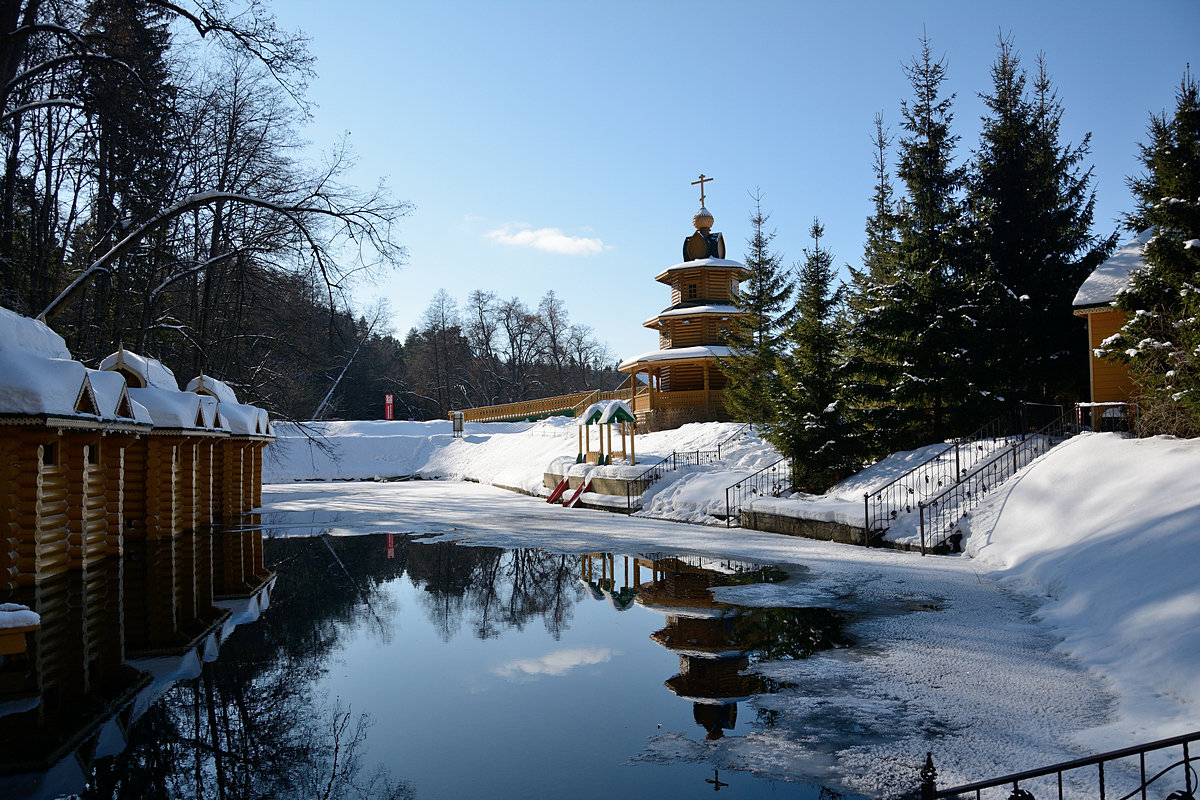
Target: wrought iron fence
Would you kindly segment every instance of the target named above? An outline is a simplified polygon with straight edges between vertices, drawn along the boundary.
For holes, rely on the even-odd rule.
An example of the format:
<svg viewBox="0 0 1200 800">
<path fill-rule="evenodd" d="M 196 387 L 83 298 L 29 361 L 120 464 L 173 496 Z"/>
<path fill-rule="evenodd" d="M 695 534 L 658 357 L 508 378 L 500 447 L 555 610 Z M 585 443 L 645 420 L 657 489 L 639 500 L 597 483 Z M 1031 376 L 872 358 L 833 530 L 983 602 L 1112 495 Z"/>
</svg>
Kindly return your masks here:
<svg viewBox="0 0 1200 800">
<path fill-rule="evenodd" d="M 923 555 L 928 549 L 939 546 L 957 532 L 960 521 L 981 502 L 987 493 L 1038 457 L 1077 432 L 1074 409 L 1031 434 L 1018 438 L 1001 451 L 995 451 L 985 460 L 978 463 L 958 480 L 935 494 L 918 501 L 918 511 L 920 515 L 921 549 Z"/>
<path fill-rule="evenodd" d="M 1200 731 L 1027 771 L 945 789 L 937 789 L 937 772 L 930 752 L 920 773 L 921 783 L 920 800 L 933 800 L 974 795 L 975 800 L 983 800 L 986 790 L 999 790 L 986 793 L 991 800 L 1030 800 L 1081 796 L 1103 800 L 1149 800 L 1148 789 L 1155 788 L 1154 797 L 1169 800 L 1195 800 L 1197 790 L 1196 757 L 1191 754 L 1189 746 L 1200 740 Z"/>
<path fill-rule="evenodd" d="M 937 494 L 960 480 L 976 464 L 998 450 L 1010 445 L 1014 437 L 1022 436 L 1023 413 L 997 417 L 966 436 L 955 440 L 944 448 L 896 479 L 873 492 L 864 494 L 864 527 L 867 534 L 881 533 L 889 528 L 893 520 L 903 513 L 912 513 L 923 499 Z"/>
<path fill-rule="evenodd" d="M 732 434 L 721 441 L 714 450 L 674 451 L 650 467 L 636 478 L 626 483 L 627 509 L 631 512 L 640 508 L 641 497 L 653 483 L 669 472 L 675 471 L 683 467 L 702 466 L 720 461 L 723 457 L 723 451 L 729 444 L 753 431 L 749 423 L 735 430 Z"/>
<path fill-rule="evenodd" d="M 792 459 L 785 457 L 734 484 L 726 489 L 725 517 L 727 527 L 731 527 L 742 511 L 756 497 L 778 497 L 788 492 L 794 491 L 796 480 L 795 471 Z"/>
</svg>

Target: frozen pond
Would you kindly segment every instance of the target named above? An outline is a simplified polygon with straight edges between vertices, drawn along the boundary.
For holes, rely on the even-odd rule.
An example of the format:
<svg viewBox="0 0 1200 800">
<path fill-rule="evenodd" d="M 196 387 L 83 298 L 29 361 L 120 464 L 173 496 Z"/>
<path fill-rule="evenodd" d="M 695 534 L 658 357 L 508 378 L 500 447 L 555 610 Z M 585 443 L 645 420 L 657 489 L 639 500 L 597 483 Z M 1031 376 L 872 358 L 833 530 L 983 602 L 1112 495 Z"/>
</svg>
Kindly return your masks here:
<svg viewBox="0 0 1200 800">
<path fill-rule="evenodd" d="M 943 778 L 959 782 L 1079 754 L 1065 744 L 1073 731 L 1104 723 L 1111 703 L 1101 681 L 1055 651 L 1056 640 L 1033 620 L 1034 605 L 974 571 L 967 560 L 882 552 L 752 532 L 658 522 L 560 508 L 481 485 L 428 482 L 420 484 L 298 484 L 267 487 L 262 518 L 267 566 L 277 572 L 269 611 L 257 618 L 266 596 L 226 606 L 222 632 L 185 652 L 169 646 L 156 658 L 146 624 L 155 618 L 154 596 L 130 594 L 129 569 L 166 557 L 151 553 L 126 561 L 124 594 L 117 579 L 43 589 L 43 642 L 63 640 L 63 655 L 40 654 L 42 693 L 0 706 L 0 755 L 19 762 L 26 745 L 49 743 L 54 770 L 17 787 L 0 773 L 0 797 L 57 797 L 90 783 L 86 797 L 308 797 L 609 796 L 683 796 L 717 789 L 742 796 L 818 796 L 822 783 L 878 798 L 913 790 L 924 751 L 934 750 Z M 136 611 L 124 621 L 124 643 L 94 611 L 116 604 Z M 806 609 L 836 609 L 847 624 L 840 633 Z M 178 576 L 198 551 L 170 542 Z M 85 648 L 67 645 L 65 631 L 88 629 Z M 191 607 L 175 592 L 176 622 Z M 83 664 L 83 680 L 59 666 Z M 168 627 L 187 640 L 193 624 Z"/>
<path fill-rule="evenodd" d="M 843 640 L 833 614 L 797 609 L 743 609 L 713 602 L 708 586 L 781 579 L 782 573 L 755 564 L 660 555 L 561 554 L 538 549 L 505 549 L 424 542 L 400 536 L 373 535 L 267 540 L 267 552 L 280 560 L 280 577 L 262 633 L 289 630 L 289 637 L 321 643 L 310 673 L 313 695 L 370 721 L 362 751 L 362 770 L 383 769 L 415 797 L 608 797 L 617 786 L 636 796 L 683 797 L 713 791 L 717 779 L 730 797 L 816 796 L 820 789 L 725 769 L 721 763 L 646 753 L 650 738 L 670 734 L 701 743 L 772 724 L 744 704 L 751 696 L 777 687 L 740 671 L 767 650 L 775 657 L 800 657 Z"/>
</svg>

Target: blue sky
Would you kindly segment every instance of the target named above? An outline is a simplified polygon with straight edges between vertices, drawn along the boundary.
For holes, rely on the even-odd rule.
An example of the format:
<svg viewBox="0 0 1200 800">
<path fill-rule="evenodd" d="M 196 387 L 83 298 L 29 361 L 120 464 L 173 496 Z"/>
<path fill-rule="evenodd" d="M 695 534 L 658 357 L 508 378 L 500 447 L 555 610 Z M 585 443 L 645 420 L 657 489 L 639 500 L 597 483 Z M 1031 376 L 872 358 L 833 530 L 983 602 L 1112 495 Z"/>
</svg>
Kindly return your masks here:
<svg viewBox="0 0 1200 800">
<path fill-rule="evenodd" d="M 1090 131 L 1099 234 L 1114 231 L 1132 202 L 1124 179 L 1137 171 L 1137 144 L 1145 141 L 1148 115 L 1170 109 L 1187 61 L 1200 71 L 1200 3 L 1190 0 L 1058 2 L 592 2 L 389 2 L 385 0 L 278 0 L 273 5 L 281 25 L 306 31 L 318 63 L 308 96 L 318 106 L 305 134 L 317 153 L 347 132 L 358 161 L 351 178 L 368 188 L 384 177 L 394 195 L 416 207 L 395 232 L 410 253 L 407 265 L 355 290 L 360 306 L 386 297 L 399 336 L 415 324 L 439 287 L 462 301 L 474 288 L 522 298 L 532 307 L 549 288 L 565 300 L 573 322 L 590 325 L 619 359 L 657 348 L 657 335 L 640 324 L 669 303 L 669 291 L 652 277 L 681 259 L 680 247 L 698 203 L 697 175 L 708 174 L 707 203 L 734 259 L 744 254 L 752 190 L 760 189 L 786 263 L 800 261 L 812 218 L 819 216 L 838 264 L 859 263 L 872 183 L 872 118 L 878 111 L 897 134 L 901 102 L 912 94 L 901 67 L 917 54 L 923 29 L 948 63 L 960 162 L 975 145 L 998 35 L 1010 33 L 1027 69 L 1042 51 L 1065 109 L 1063 136 L 1075 143 Z"/>
</svg>

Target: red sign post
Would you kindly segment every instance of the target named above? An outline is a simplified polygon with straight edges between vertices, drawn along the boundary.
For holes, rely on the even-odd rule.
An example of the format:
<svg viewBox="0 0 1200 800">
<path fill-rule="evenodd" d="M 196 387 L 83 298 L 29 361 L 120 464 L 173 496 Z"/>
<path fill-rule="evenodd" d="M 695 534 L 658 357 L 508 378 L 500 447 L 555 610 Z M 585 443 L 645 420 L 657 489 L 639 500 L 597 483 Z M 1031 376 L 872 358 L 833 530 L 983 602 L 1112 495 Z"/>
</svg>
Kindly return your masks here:
<svg viewBox="0 0 1200 800">
<path fill-rule="evenodd" d="M 385 420 L 393 420 L 394 416 L 394 410 L 393 395 L 389 393 L 390 394 L 385 394 Z"/>
<path fill-rule="evenodd" d="M 386 557 L 389 559 L 394 559 L 395 555 L 394 533 L 386 533 Z"/>
</svg>

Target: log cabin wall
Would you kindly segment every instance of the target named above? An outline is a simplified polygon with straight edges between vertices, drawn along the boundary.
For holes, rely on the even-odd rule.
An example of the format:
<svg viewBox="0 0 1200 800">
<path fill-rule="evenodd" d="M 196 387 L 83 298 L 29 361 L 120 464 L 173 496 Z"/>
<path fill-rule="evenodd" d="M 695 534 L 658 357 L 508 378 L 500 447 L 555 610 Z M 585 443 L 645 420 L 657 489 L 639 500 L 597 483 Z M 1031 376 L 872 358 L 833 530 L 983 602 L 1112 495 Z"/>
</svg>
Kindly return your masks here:
<svg viewBox="0 0 1200 800">
<path fill-rule="evenodd" d="M 17 587 L 20 530 L 19 521 L 16 517 L 17 494 L 16 477 L 22 464 L 15 438 L 6 435 L 0 438 L 0 591 L 12 592 Z"/>
<path fill-rule="evenodd" d="M 22 461 L 31 468 L 20 469 L 14 481 L 18 498 L 16 512 L 20 534 L 17 551 L 18 585 L 32 585 L 43 578 L 65 574 L 69 567 L 68 540 L 68 503 L 69 485 L 67 471 L 60 459 L 60 450 L 58 440 L 46 432 L 32 433 L 18 433 L 23 451 L 35 457 Z"/>
</svg>

